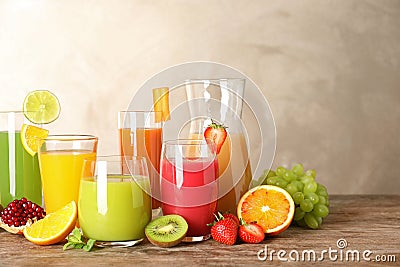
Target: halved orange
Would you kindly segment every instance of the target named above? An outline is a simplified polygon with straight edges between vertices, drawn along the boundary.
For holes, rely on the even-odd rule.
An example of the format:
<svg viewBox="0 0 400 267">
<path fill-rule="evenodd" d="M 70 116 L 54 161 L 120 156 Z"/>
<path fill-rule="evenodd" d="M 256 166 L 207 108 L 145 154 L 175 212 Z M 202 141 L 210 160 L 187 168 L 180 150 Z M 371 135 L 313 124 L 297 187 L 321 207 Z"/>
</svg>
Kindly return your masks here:
<svg viewBox="0 0 400 267">
<path fill-rule="evenodd" d="M 161 88 L 154 88 L 153 91 L 153 95 L 154 111 L 158 112 L 162 112 L 161 113 L 157 113 L 156 116 L 155 121 L 158 122 L 166 121 L 170 119 L 169 100 L 169 88 L 167 87 L 163 87 Z"/>
<path fill-rule="evenodd" d="M 31 125 L 23 124 L 21 131 L 21 141 L 23 146 L 28 153 L 33 156 L 37 153 L 39 146 L 41 143 L 41 139 L 46 138 L 48 135 L 49 131 L 45 129 L 41 128 Z"/>
<path fill-rule="evenodd" d="M 76 202 L 72 201 L 62 208 L 54 212 L 47 215 L 42 219 L 32 224 L 31 226 L 24 229 L 23 233 L 26 238 L 33 243 L 40 245 L 49 245 L 57 243 L 65 239 L 75 227 L 77 218 L 77 207 Z"/>
<path fill-rule="evenodd" d="M 275 235 L 280 233 L 287 229 L 290 225 L 294 216 L 295 206 L 293 199 L 288 192 L 283 189 L 276 186 L 268 185 L 261 185 L 251 189 L 243 195 L 238 204 L 237 211 L 238 217 L 243 219 L 246 223 L 255 222 L 261 226 L 266 234 Z"/>
</svg>

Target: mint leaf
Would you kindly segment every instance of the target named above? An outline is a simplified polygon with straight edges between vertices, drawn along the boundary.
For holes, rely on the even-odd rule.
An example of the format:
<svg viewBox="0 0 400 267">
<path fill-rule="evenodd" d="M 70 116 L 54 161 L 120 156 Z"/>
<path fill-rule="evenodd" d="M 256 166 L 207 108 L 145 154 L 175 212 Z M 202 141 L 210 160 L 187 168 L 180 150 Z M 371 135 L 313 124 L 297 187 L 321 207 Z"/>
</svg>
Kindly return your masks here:
<svg viewBox="0 0 400 267">
<path fill-rule="evenodd" d="M 64 251 L 70 248 L 73 249 L 83 249 L 88 252 L 89 251 L 93 248 L 94 245 L 96 240 L 91 239 L 87 240 L 87 242 L 84 241 L 81 233 L 79 229 L 75 227 L 75 228 L 72 232 L 67 238 L 68 242 L 63 246 L 63 249 Z"/>
<path fill-rule="evenodd" d="M 93 247 L 96 241 L 97 240 L 90 239 L 86 242 L 88 243 L 82 248 L 86 251 L 89 252 Z"/>
</svg>

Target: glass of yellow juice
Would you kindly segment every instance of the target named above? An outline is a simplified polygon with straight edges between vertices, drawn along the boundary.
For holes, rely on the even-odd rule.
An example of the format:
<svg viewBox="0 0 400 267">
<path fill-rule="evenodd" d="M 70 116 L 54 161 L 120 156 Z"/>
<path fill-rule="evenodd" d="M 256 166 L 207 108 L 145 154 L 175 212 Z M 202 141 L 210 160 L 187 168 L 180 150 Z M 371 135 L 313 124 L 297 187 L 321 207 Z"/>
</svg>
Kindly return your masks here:
<svg viewBox="0 0 400 267">
<path fill-rule="evenodd" d="M 91 135 L 49 135 L 46 139 L 42 139 L 40 147 L 38 150 L 39 162 L 43 191 L 45 207 L 47 213 L 53 212 L 61 208 L 73 200 L 78 204 L 78 198 L 79 188 L 82 172 L 82 167 L 85 159 L 95 159 L 97 151 L 98 138 Z"/>
<path fill-rule="evenodd" d="M 117 240 L 120 247 L 121 242 L 143 239 L 145 235 L 144 231 L 145 227 L 151 219 L 152 211 L 150 189 L 150 183 L 147 164 L 145 157 L 123 157 L 119 156 L 109 156 L 99 157 L 93 160 L 85 160 L 82 172 L 83 173 L 80 185 L 79 199 L 78 203 L 79 223 L 85 237 L 105 242 L 109 242 L 111 246 Z M 129 167 L 129 174 L 123 169 Z"/>
</svg>

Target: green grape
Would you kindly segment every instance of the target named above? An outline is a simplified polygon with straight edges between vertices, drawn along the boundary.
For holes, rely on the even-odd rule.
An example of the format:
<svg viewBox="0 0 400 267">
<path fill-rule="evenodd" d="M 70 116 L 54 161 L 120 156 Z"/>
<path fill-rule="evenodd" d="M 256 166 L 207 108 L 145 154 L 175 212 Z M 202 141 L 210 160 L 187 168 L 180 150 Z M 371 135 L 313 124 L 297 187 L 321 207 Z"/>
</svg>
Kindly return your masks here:
<svg viewBox="0 0 400 267">
<path fill-rule="evenodd" d="M 314 217 L 317 221 L 319 226 L 323 225 L 322 224 L 322 220 L 323 221 L 321 217 L 317 216 L 314 215 Z"/>
<path fill-rule="evenodd" d="M 294 215 L 294 219 L 295 221 L 299 221 L 299 220 L 303 219 L 304 215 L 306 214 L 300 207 L 296 207 Z"/>
<path fill-rule="evenodd" d="M 312 213 L 316 216 L 324 218 L 325 217 L 329 214 L 329 210 L 327 206 L 325 205 L 320 204 L 316 204 L 313 209 Z"/>
<path fill-rule="evenodd" d="M 288 185 L 288 182 L 286 181 L 282 178 L 279 178 L 279 176 L 276 180 L 276 181 L 275 185 L 279 187 L 284 188 Z"/>
<path fill-rule="evenodd" d="M 272 170 L 265 170 L 264 173 L 265 174 L 267 178 L 276 176 L 276 173 Z"/>
<path fill-rule="evenodd" d="M 295 180 L 290 183 L 293 184 L 297 186 L 298 191 L 303 191 L 304 185 L 301 181 Z"/>
<path fill-rule="evenodd" d="M 306 225 L 312 229 L 317 229 L 319 226 L 318 222 L 314 216 L 310 213 L 306 213 L 304 217 L 304 222 L 305 220 Z"/>
<path fill-rule="evenodd" d="M 300 180 L 303 184 L 307 184 L 311 182 L 314 182 L 314 178 L 310 176 L 304 176 L 300 178 Z"/>
<path fill-rule="evenodd" d="M 311 201 L 314 205 L 318 203 L 319 202 L 319 198 L 317 194 L 313 193 L 307 193 L 305 194 L 304 195 L 305 199 L 310 199 Z"/>
<path fill-rule="evenodd" d="M 318 204 L 326 205 L 327 201 L 325 196 L 319 196 L 321 195 L 318 196 L 319 198 Z"/>
<path fill-rule="evenodd" d="M 266 179 L 267 184 L 270 185 L 275 185 L 278 178 L 277 176 L 272 176 L 274 177 L 270 177 Z"/>
<path fill-rule="evenodd" d="M 289 183 L 286 187 L 287 188 L 285 188 L 288 193 L 292 196 L 297 192 L 298 192 L 297 186 L 294 184 L 293 183 Z"/>
<path fill-rule="evenodd" d="M 329 198 L 327 195 L 326 202 L 326 206 L 329 207 L 330 203 Z"/>
<path fill-rule="evenodd" d="M 304 199 L 304 194 L 301 192 L 297 192 L 295 193 L 294 193 L 292 197 L 295 203 L 295 204 L 299 205 Z"/>
<path fill-rule="evenodd" d="M 282 177 L 283 177 L 284 173 L 286 172 L 286 168 L 282 166 L 278 166 L 280 167 L 277 167 L 276 172 L 277 176 Z"/>
<path fill-rule="evenodd" d="M 312 200 L 307 199 L 304 199 L 304 200 L 300 202 L 300 206 L 302 210 L 306 212 L 310 212 L 312 211 L 314 206 L 311 201 Z"/>
<path fill-rule="evenodd" d="M 317 193 L 318 195 L 327 197 L 328 195 L 328 193 L 326 187 L 318 183 L 317 184 Z"/>
<path fill-rule="evenodd" d="M 304 171 L 304 168 L 302 164 L 297 164 L 293 166 L 292 169 L 293 173 L 298 176 L 302 176 Z"/>
<path fill-rule="evenodd" d="M 307 183 L 304 185 L 303 192 L 303 193 L 307 194 L 305 193 L 315 193 L 317 189 L 317 183 L 315 182 L 309 182 L 311 183 Z"/>
<path fill-rule="evenodd" d="M 309 176 L 312 176 L 314 179 L 316 176 L 316 171 L 313 169 L 309 170 L 307 170 L 305 174 Z"/>
<path fill-rule="evenodd" d="M 295 174 L 290 170 L 286 171 L 283 175 L 283 178 L 287 181 L 289 182 L 295 180 L 296 178 Z"/>
</svg>

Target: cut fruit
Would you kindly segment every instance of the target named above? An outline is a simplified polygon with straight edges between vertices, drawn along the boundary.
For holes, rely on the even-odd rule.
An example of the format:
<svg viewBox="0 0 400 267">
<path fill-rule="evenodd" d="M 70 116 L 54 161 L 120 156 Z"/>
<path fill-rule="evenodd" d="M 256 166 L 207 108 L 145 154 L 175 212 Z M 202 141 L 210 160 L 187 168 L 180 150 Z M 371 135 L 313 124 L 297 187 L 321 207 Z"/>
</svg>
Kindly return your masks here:
<svg viewBox="0 0 400 267">
<path fill-rule="evenodd" d="M 162 216 L 157 218 L 152 221 L 146 226 L 145 231 L 146 236 L 151 243 L 157 246 L 164 247 L 171 247 L 176 245 L 180 243 L 186 235 L 188 229 L 188 225 L 186 221 L 182 216 L 173 214 L 174 215 L 170 215 Z"/>
<path fill-rule="evenodd" d="M 275 235 L 280 233 L 287 229 L 290 225 L 294 216 L 295 206 L 292 198 L 288 192 L 283 189 L 276 186 L 268 185 L 262 185 L 253 188 L 243 195 L 238 204 L 237 211 L 238 217 L 243 219 L 247 223 L 255 222 L 261 226 L 266 234 L 271 235 Z"/>
<path fill-rule="evenodd" d="M 23 124 L 21 131 L 21 141 L 23 146 L 28 153 L 33 156 L 36 154 L 43 139 L 47 137 L 49 132 L 48 130 L 31 125 Z"/>
<path fill-rule="evenodd" d="M 40 245 L 49 245 L 57 243 L 65 239 L 74 228 L 76 224 L 77 216 L 77 207 L 75 202 L 71 200 L 71 202 L 62 208 L 54 212 L 49 214 L 42 219 L 34 223 L 29 227 L 25 228 L 23 232 L 26 238 L 33 243 Z"/>
<path fill-rule="evenodd" d="M 158 122 L 166 121 L 170 119 L 169 100 L 169 89 L 168 87 L 165 87 L 161 88 L 157 88 L 153 89 L 153 95 L 154 111 L 159 112 L 161 113 L 156 113 L 156 116 L 155 121 Z"/>
<path fill-rule="evenodd" d="M 23 109 L 25 117 L 30 121 L 36 124 L 46 124 L 52 122 L 57 119 L 60 113 L 60 106 L 59 101 L 55 95 L 49 91 L 45 90 L 38 90 L 30 92 L 25 98 L 23 105 Z"/>
</svg>

